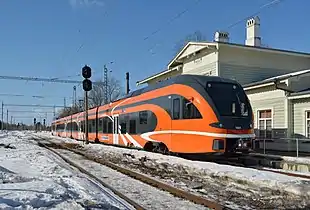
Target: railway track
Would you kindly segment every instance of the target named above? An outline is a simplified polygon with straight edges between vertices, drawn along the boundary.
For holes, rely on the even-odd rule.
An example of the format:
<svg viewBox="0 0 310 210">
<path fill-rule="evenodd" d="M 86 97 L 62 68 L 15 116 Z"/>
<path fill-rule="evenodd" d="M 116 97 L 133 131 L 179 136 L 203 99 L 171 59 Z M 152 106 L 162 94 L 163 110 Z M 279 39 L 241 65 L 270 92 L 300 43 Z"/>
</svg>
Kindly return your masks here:
<svg viewBox="0 0 310 210">
<path fill-rule="evenodd" d="M 271 170 L 274 169 L 281 169 L 277 167 L 278 163 L 283 159 L 279 158 L 272 158 L 260 155 L 253 155 L 249 154 L 236 156 L 232 158 L 207 159 L 193 159 L 190 157 L 185 156 L 187 157 L 180 156 L 176 154 L 164 154 L 183 158 L 189 160 L 193 160 L 211 162 L 233 166 L 248 168 L 251 168 L 263 171 L 267 171 L 294 177 L 310 179 L 310 176 L 295 173 L 291 172 L 281 171 Z M 117 146 L 117 145 L 114 147 L 118 147 L 133 150 L 145 150 L 138 148 L 127 147 L 121 146 Z M 100 142 L 95 142 L 91 141 L 90 143 L 95 144 L 101 144 L 111 146 L 111 145 Z M 270 164 L 261 164 L 266 161 L 270 161 Z M 83 141 L 81 140 L 75 140 L 78 141 Z M 151 152 L 154 153 L 159 153 L 157 152 Z M 256 162 L 256 164 L 254 163 L 252 162 Z"/>
<path fill-rule="evenodd" d="M 96 180 L 101 184 L 112 191 L 121 198 L 133 206 L 137 209 L 145 209 L 136 202 L 132 200 L 98 178 L 80 166 L 71 161 L 63 155 L 55 150 L 60 149 L 67 150 L 76 154 L 82 156 L 86 159 L 100 164 L 108 167 L 112 169 L 135 179 L 164 191 L 168 192 L 173 195 L 180 198 L 193 202 L 193 203 L 201 205 L 210 209 L 214 209 L 218 210 L 223 209 L 231 209 L 204 198 L 185 191 L 179 189 L 164 183 L 156 180 L 144 175 L 122 167 L 107 161 L 88 155 L 83 152 L 73 148 L 69 147 L 73 144 L 59 144 L 50 141 L 44 138 L 36 136 L 36 140 L 39 145 L 48 149 L 59 156 L 71 165 L 77 168 L 82 172 L 86 174 Z"/>
<path fill-rule="evenodd" d="M 121 193 L 100 179 L 95 176 L 94 175 L 78 165 L 71 161 L 67 158 L 58 152 L 54 149 L 50 147 L 51 146 L 47 144 L 42 142 L 38 142 L 38 145 L 45 148 L 49 150 L 58 156 L 66 162 L 77 169 L 84 174 L 85 174 L 95 180 L 99 183 L 106 188 L 110 190 L 116 195 L 118 196 L 134 207 L 135 208 L 132 208 L 119 200 L 117 201 L 123 203 L 124 207 L 129 210 L 136 209 L 140 210 L 144 210 L 144 208 L 137 203 Z M 112 196 L 108 191 L 104 191 L 104 193 L 110 195 L 110 196 L 108 197 L 113 198 L 113 194 Z"/>
</svg>

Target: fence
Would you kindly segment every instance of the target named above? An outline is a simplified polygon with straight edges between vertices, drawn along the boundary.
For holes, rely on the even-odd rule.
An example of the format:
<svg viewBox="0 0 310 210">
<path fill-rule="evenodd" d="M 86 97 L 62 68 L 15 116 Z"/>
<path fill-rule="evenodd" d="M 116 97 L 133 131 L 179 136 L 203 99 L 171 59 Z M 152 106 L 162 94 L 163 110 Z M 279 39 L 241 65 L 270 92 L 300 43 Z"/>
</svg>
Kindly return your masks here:
<svg viewBox="0 0 310 210">
<path fill-rule="evenodd" d="M 281 155 L 299 157 L 303 157 L 307 156 L 310 157 L 310 139 L 302 138 L 282 138 L 276 139 L 258 138 L 253 141 L 253 148 L 255 152 L 266 154 Z"/>
</svg>

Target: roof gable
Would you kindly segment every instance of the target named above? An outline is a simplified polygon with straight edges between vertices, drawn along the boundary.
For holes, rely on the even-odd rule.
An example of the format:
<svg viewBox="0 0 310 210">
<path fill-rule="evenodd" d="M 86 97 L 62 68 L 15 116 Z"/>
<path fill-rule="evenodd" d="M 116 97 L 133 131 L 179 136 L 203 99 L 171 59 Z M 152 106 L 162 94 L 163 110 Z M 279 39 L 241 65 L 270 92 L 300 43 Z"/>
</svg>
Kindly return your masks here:
<svg viewBox="0 0 310 210">
<path fill-rule="evenodd" d="M 168 68 L 177 60 L 185 57 L 193 53 L 203 49 L 206 48 L 211 45 L 213 46 L 217 46 L 217 43 L 207 42 L 188 42 L 176 56 L 169 62 L 168 67 Z"/>
</svg>

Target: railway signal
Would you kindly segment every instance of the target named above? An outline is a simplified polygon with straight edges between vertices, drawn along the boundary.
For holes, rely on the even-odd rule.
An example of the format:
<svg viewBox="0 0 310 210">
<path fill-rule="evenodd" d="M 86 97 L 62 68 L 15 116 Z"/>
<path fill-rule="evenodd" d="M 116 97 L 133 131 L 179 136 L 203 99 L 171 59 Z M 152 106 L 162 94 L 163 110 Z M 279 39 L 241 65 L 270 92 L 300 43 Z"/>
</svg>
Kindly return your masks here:
<svg viewBox="0 0 310 210">
<path fill-rule="evenodd" d="M 92 84 L 91 80 L 87 79 L 84 79 L 83 82 L 83 89 L 84 91 L 88 91 L 92 90 Z"/>
<path fill-rule="evenodd" d="M 85 116 L 85 136 L 86 144 L 90 143 L 88 141 L 88 94 L 87 92 L 91 90 L 92 90 L 92 84 L 91 80 L 89 80 L 91 76 L 91 68 L 89 66 L 85 65 L 82 69 L 82 76 L 84 77 L 83 84 L 84 96 Z"/>
</svg>

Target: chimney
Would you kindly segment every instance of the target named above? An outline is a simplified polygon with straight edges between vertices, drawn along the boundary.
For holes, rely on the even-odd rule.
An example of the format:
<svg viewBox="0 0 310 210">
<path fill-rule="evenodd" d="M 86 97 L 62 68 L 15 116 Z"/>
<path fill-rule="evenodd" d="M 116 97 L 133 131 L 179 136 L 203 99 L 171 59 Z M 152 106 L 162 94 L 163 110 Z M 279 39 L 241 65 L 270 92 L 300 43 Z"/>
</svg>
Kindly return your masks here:
<svg viewBox="0 0 310 210">
<path fill-rule="evenodd" d="M 248 19 L 246 25 L 246 39 L 245 44 L 249 46 L 255 46 L 257 47 L 261 46 L 261 38 L 259 32 L 260 34 L 260 20 L 258 16 L 255 16 L 255 17 Z"/>
<path fill-rule="evenodd" d="M 229 33 L 227 32 L 223 32 L 217 31 L 216 33 L 215 31 L 214 41 L 217 42 L 229 42 Z"/>
</svg>

